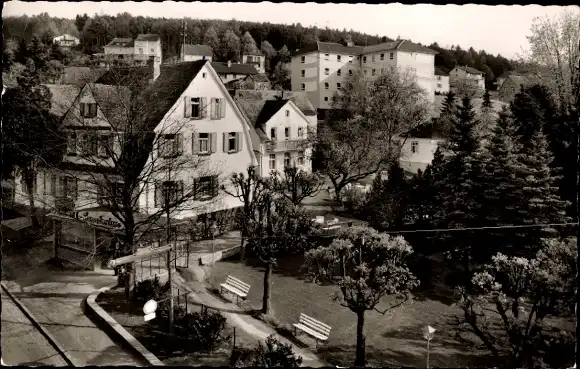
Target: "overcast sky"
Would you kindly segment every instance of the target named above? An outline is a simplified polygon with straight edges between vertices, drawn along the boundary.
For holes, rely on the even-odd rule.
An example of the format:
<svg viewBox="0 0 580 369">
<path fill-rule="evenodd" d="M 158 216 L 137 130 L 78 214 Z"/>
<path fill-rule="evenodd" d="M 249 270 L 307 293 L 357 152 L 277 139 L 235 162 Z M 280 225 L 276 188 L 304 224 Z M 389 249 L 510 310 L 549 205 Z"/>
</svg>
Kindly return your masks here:
<svg viewBox="0 0 580 369">
<path fill-rule="evenodd" d="M 268 2 L 258 3 L 178 3 L 170 1 L 161 3 L 147 2 L 31 2 L 9 1 L 4 3 L 3 16 L 28 14 L 32 15 L 47 11 L 51 16 L 73 18 L 78 14 L 114 14 L 128 12 L 135 16 L 139 15 L 154 17 L 179 18 L 187 17 L 205 19 L 235 19 L 243 21 L 252 21 L 276 23 L 300 23 L 304 26 L 318 25 L 318 27 L 343 28 L 394 38 L 399 37 L 428 45 L 436 41 L 441 46 L 459 45 L 463 48 L 473 47 L 478 51 L 482 49 L 489 53 L 495 54 L 499 53 L 510 58 L 528 47 L 526 36 L 529 32 L 533 17 L 542 16 L 556 16 L 567 7 L 530 5 L 526 6 L 439 5 L 361 4 L 273 3 Z M 577 11 L 578 7 L 568 7 Z"/>
</svg>

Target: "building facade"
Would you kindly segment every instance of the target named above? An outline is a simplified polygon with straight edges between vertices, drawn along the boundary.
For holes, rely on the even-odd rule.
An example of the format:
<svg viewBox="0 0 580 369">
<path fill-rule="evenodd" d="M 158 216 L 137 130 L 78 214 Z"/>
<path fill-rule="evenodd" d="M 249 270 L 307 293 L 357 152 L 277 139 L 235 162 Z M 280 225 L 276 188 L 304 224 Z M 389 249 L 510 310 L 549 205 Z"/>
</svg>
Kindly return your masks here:
<svg viewBox="0 0 580 369">
<path fill-rule="evenodd" d="M 240 90 L 235 92 L 234 98 L 252 128 L 252 145 L 258 161 L 258 172 L 262 176 L 268 176 L 271 170 L 283 174 L 285 167 L 294 166 L 308 172 L 312 171 L 312 146 L 310 140 L 316 130 L 317 124 L 316 111 L 304 93 L 296 92 L 263 91 Z"/>
<path fill-rule="evenodd" d="M 103 58 L 103 63 L 112 63 L 115 61 L 118 63 L 125 63 L 132 66 L 138 65 L 145 66 L 151 60 L 155 60 L 162 61 L 162 55 L 161 40 L 158 34 L 139 34 L 135 40 L 128 38 L 115 38 L 108 44 L 104 48 L 104 54 L 97 54 L 98 58 Z"/>
<path fill-rule="evenodd" d="M 249 64 L 254 66 L 258 72 L 262 74 L 266 73 L 265 68 L 265 57 L 262 53 L 258 52 L 254 53 L 247 53 L 242 55 L 242 63 L 245 64 Z"/>
<path fill-rule="evenodd" d="M 418 85 L 422 87 L 429 99 L 433 101 L 434 89 L 434 61 L 435 51 L 408 41 L 402 40 L 364 47 L 356 46 L 349 42 L 345 45 L 334 43 L 318 42 L 313 45 L 298 50 L 291 60 L 291 91 L 301 91 L 305 92 L 316 109 L 330 109 L 333 96 L 342 86 L 348 77 L 360 72 L 370 80 L 379 76 L 387 71 L 389 67 L 395 67 L 403 73 L 409 73 L 415 78 Z"/>
<path fill-rule="evenodd" d="M 211 62 L 213 59 L 213 51 L 211 47 L 206 45 L 194 44 L 196 45 L 187 44 L 182 47 L 182 51 L 181 53 L 182 57 L 182 61 L 187 62 L 195 61 L 200 60 L 207 60 Z"/>
<path fill-rule="evenodd" d="M 435 74 L 434 89 L 436 94 L 446 94 L 450 91 L 449 78 L 449 74 L 442 71 L 436 71 Z"/>
<path fill-rule="evenodd" d="M 450 78 L 449 77 L 450 88 L 454 89 L 460 88 L 463 86 L 467 86 L 474 87 L 478 90 L 485 90 L 485 73 L 474 68 L 465 66 L 457 66 L 451 70 L 449 74 Z"/>
<path fill-rule="evenodd" d="M 80 39 L 77 37 L 73 36 L 69 34 L 63 34 L 65 35 L 58 36 L 53 38 L 53 43 L 55 43 L 64 48 L 68 48 L 76 46 L 80 44 Z"/>
</svg>

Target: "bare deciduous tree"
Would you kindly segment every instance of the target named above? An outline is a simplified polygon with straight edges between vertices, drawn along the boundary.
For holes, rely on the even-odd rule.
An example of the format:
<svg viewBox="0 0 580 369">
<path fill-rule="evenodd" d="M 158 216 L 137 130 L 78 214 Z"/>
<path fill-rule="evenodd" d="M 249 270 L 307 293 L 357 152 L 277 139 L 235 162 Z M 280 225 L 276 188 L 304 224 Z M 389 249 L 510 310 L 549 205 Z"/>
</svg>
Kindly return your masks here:
<svg viewBox="0 0 580 369">
<path fill-rule="evenodd" d="M 346 83 L 346 87 L 335 95 L 332 110 L 322 126 L 317 129 L 316 145 L 323 172 L 328 176 L 334 186 L 336 199 L 340 199 L 341 190 L 349 184 L 365 178 L 385 168 L 400 157 L 406 134 L 428 120 L 429 105 L 425 92 L 417 84 L 409 71 L 400 71 L 390 67 L 374 80 L 370 81 L 360 74 L 354 76 Z"/>
</svg>

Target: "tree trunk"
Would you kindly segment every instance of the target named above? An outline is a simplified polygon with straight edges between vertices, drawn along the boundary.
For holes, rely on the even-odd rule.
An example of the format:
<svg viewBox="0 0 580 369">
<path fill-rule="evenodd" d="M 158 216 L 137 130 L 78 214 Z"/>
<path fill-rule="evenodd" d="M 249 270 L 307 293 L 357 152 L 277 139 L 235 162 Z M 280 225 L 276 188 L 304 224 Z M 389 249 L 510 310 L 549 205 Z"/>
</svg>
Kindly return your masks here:
<svg viewBox="0 0 580 369">
<path fill-rule="evenodd" d="M 263 292 L 263 302 L 262 313 L 267 315 L 270 311 L 270 282 L 272 271 L 273 268 L 272 263 L 267 263 L 265 267 L 264 277 L 263 284 L 264 289 Z"/>
<path fill-rule="evenodd" d="M 39 228 L 39 224 L 38 219 L 36 215 L 36 210 L 34 202 L 34 173 L 28 169 L 23 171 L 23 175 L 26 186 L 29 205 L 29 215 L 32 226 L 35 231 Z"/>
<path fill-rule="evenodd" d="M 135 277 L 135 272 L 134 263 L 129 263 L 127 264 L 126 265 L 126 270 L 124 278 L 125 295 L 128 300 L 132 300 L 134 291 Z"/>
<path fill-rule="evenodd" d="M 245 261 L 246 237 L 246 233 L 245 229 L 242 229 L 241 231 L 241 235 L 240 254 L 240 259 L 243 263 Z"/>
<path fill-rule="evenodd" d="M 357 335 L 356 352 L 356 356 L 354 366 L 357 367 L 364 367 L 366 364 L 365 355 L 366 357 L 365 349 L 364 322 L 365 316 L 364 318 L 365 311 L 364 310 L 357 312 Z"/>
</svg>

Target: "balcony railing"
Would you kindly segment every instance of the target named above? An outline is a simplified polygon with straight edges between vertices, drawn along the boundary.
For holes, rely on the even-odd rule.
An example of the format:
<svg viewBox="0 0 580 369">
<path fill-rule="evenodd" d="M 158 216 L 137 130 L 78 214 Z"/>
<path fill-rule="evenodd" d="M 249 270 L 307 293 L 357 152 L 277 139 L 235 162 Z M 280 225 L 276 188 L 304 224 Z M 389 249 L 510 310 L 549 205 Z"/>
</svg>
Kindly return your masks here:
<svg viewBox="0 0 580 369">
<path fill-rule="evenodd" d="M 307 140 L 303 139 L 295 140 L 271 141 L 266 142 L 266 151 L 271 152 L 291 151 L 296 150 L 303 150 L 307 148 L 308 144 Z"/>
</svg>

